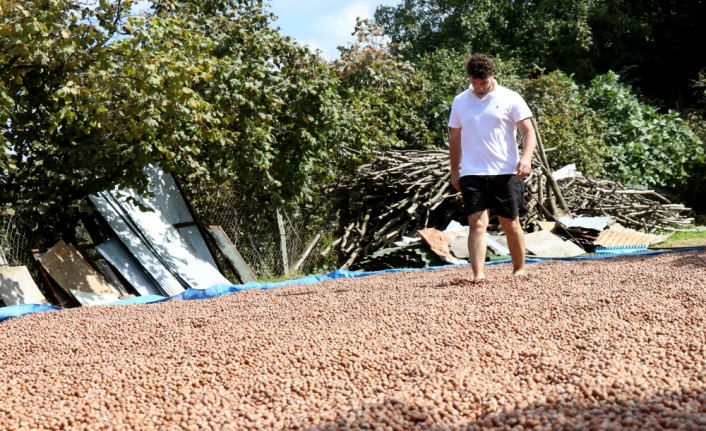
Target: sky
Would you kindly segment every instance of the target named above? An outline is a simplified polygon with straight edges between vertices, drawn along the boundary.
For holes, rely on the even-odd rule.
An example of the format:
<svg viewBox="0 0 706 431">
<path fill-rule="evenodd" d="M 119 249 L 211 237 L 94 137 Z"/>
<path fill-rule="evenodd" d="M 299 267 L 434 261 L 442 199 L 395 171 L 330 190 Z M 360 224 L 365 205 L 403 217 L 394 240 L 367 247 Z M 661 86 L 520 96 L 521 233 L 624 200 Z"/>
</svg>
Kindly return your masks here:
<svg viewBox="0 0 706 431">
<path fill-rule="evenodd" d="M 331 60 L 338 58 L 337 46 L 350 44 L 354 40 L 352 33 L 355 27 L 356 17 L 367 18 L 372 18 L 377 7 L 381 5 L 398 5 L 402 0 L 270 0 L 270 12 L 272 12 L 279 17 L 273 25 L 280 28 L 280 33 L 286 36 L 291 36 L 301 44 L 309 46 L 313 49 L 320 49 L 324 58 Z"/>
</svg>

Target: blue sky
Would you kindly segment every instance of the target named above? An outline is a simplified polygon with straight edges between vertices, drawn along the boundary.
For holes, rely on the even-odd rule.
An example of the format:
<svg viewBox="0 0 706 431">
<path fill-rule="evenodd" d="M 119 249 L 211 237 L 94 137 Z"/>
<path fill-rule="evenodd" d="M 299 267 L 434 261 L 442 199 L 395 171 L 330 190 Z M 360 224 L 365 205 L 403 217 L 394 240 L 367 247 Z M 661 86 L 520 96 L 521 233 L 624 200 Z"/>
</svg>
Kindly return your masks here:
<svg viewBox="0 0 706 431">
<path fill-rule="evenodd" d="M 270 0 L 270 9 L 278 18 L 274 25 L 280 27 L 280 32 L 284 35 L 293 37 L 300 43 L 322 51 L 324 57 L 330 61 L 338 57 L 337 45 L 346 45 L 354 40 L 352 35 L 357 17 L 366 18 L 372 18 L 376 8 L 381 5 L 394 5 L 399 4 L 401 0 Z"/>
</svg>

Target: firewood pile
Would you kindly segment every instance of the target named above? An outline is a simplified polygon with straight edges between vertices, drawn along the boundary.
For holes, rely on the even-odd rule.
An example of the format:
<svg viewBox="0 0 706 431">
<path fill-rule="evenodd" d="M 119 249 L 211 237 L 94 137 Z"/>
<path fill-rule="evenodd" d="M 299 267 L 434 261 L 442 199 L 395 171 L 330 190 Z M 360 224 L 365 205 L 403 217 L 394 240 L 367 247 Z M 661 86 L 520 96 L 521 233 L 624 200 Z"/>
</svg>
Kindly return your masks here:
<svg viewBox="0 0 706 431">
<path fill-rule="evenodd" d="M 355 176 L 341 182 L 345 185 L 339 193 L 339 207 L 340 211 L 338 239 L 332 245 L 337 251 L 341 267 L 355 269 L 368 257 L 384 249 L 393 249 L 405 237 L 416 237 L 417 230 L 429 227 L 443 229 L 453 220 L 466 224 L 462 209 L 461 196 L 451 187 L 447 151 L 436 150 L 428 151 L 386 151 L 372 163 L 361 166 Z M 559 215 L 610 216 L 625 226 L 647 232 L 659 230 L 677 230 L 691 224 L 694 220 L 684 215 L 691 210 L 680 204 L 673 204 L 654 191 L 629 189 L 611 181 L 596 181 L 581 176 L 558 181 L 553 179 L 544 151 L 539 150 L 533 162 L 534 168 L 525 182 L 528 213 L 520 219 L 526 233 L 538 230 L 538 221 L 555 221 Z"/>
<path fill-rule="evenodd" d="M 447 151 L 411 151 L 390 151 L 380 155 L 374 162 L 360 167 L 356 176 L 348 180 L 340 198 L 340 230 L 336 247 L 342 267 L 351 267 L 364 257 L 390 245 L 406 236 L 414 236 L 417 230 L 429 226 L 438 226 L 462 215 L 460 204 L 451 185 Z"/>
<path fill-rule="evenodd" d="M 451 186 L 448 163 L 448 151 L 409 151 L 391 151 L 381 154 L 374 162 L 360 167 L 356 176 L 346 181 L 340 197 L 340 231 L 335 245 L 343 268 L 353 267 L 367 256 L 384 248 L 392 246 L 405 236 L 416 236 L 417 230 L 427 227 L 445 227 L 452 220 L 464 222 L 461 197 Z M 540 182 L 541 170 L 535 169 L 529 179 L 528 196 L 547 181 Z M 536 221 L 540 216 L 536 206 L 536 198 L 528 201 L 529 215 L 523 218 L 524 223 Z"/>
<path fill-rule="evenodd" d="M 588 216 L 609 216 L 615 219 L 624 226 L 645 232 L 674 231 L 687 228 L 694 223 L 694 219 L 688 216 L 692 210 L 682 204 L 671 203 L 667 198 L 652 190 L 646 190 L 626 188 L 618 182 L 591 179 L 581 176 L 559 180 L 563 196 L 572 213 Z"/>
</svg>

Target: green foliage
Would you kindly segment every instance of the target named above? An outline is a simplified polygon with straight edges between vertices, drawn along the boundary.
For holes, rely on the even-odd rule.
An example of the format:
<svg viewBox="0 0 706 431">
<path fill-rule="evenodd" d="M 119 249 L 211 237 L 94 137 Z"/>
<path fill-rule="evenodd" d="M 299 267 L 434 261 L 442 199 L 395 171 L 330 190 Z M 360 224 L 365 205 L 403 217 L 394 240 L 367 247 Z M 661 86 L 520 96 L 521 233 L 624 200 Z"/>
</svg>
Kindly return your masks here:
<svg viewBox="0 0 706 431">
<path fill-rule="evenodd" d="M 470 85 L 463 66 L 466 55 L 456 51 L 444 49 L 423 54 L 419 61 L 419 68 L 428 83 L 426 100 L 424 111 L 428 127 L 434 134 L 434 145 L 439 148 L 447 147 L 448 143 L 448 120 L 452 101 L 455 96 L 465 90 Z"/>
<path fill-rule="evenodd" d="M 523 93 L 537 120 L 541 135 L 546 147 L 556 149 L 547 157 L 554 170 L 575 162 L 578 170 L 588 177 L 598 178 L 602 176 L 609 150 L 604 140 L 607 132 L 607 125 L 604 119 L 586 105 L 586 101 L 579 88 L 572 78 L 560 72 L 551 72 L 525 82 Z"/>
<path fill-rule="evenodd" d="M 374 17 L 394 43 L 406 47 L 405 54 L 416 60 L 424 54 L 443 49 L 482 52 L 495 57 L 518 59 L 524 65 L 535 64 L 549 71 L 560 70 L 575 77 L 581 83 L 588 83 L 595 75 L 612 70 L 620 70 L 645 93 L 658 98 L 671 106 L 692 105 L 697 101 L 690 92 L 690 84 L 704 66 L 703 56 L 695 55 L 693 48 L 706 45 L 706 36 L 697 17 L 706 16 L 706 2 L 670 0 L 547 0 L 543 1 L 489 0 L 405 0 L 394 6 L 379 6 Z"/>
<path fill-rule="evenodd" d="M 535 63 L 552 68 L 575 64 L 578 68 L 592 45 L 591 32 L 587 20 L 594 1 L 577 2 L 569 0 L 558 0 L 538 2 L 503 0 L 469 0 L 463 1 L 433 0 L 406 0 L 395 6 L 381 6 L 376 10 L 375 18 L 393 41 L 407 46 L 406 53 L 413 58 L 441 49 L 459 49 L 469 52 L 483 52 L 489 55 L 505 58 L 520 58 L 526 64 Z"/>
<path fill-rule="evenodd" d="M 1 0 L 2 17 L 0 24 L 0 107 L 3 150 L 0 157 L 0 203 L 25 208 L 28 221 L 48 232 L 69 231 L 84 211 L 83 197 L 116 185 L 140 188 L 146 183 L 141 169 L 148 163 L 158 163 L 196 189 L 208 183 L 226 183 L 234 187 L 253 216 L 272 206 L 294 205 L 335 179 L 341 169 L 348 171 L 380 149 L 408 146 L 426 148 L 431 140 L 421 114 L 425 81 L 410 63 L 391 53 L 376 30 L 361 20 L 356 30 L 359 42 L 344 50 L 334 65 L 276 31 L 262 0 L 162 0 L 154 2 L 151 16 L 127 16 L 131 2 L 102 2 L 93 10 L 69 1 L 27 2 Z"/>
<path fill-rule="evenodd" d="M 390 52 L 389 46 L 385 43 L 381 32 L 371 21 L 358 19 L 355 31 L 356 42 L 349 46 L 339 48 L 341 57 L 332 64 L 339 80 L 338 90 L 342 100 L 341 113 L 346 129 L 341 141 L 339 156 L 344 161 L 352 157 L 359 161 L 365 160 L 374 151 L 396 147 L 423 148 L 430 146 L 431 138 L 420 112 L 425 99 L 427 85 L 422 76 L 411 63 Z"/>
<path fill-rule="evenodd" d="M 428 84 L 425 88 L 426 92 L 423 107 L 423 115 L 426 120 L 427 128 L 434 133 L 434 147 L 443 148 L 448 145 L 448 120 L 450 113 L 450 108 L 454 97 L 469 87 L 469 80 L 465 71 L 465 62 L 469 54 L 449 49 L 439 49 L 432 52 L 422 54 L 418 62 L 418 68 L 423 75 Z M 508 61 L 498 58 L 494 58 L 497 80 L 503 85 L 513 89 L 519 89 L 522 85 L 517 72 L 517 64 L 513 61 Z"/>
<path fill-rule="evenodd" d="M 647 187 L 670 188 L 676 190 L 684 189 L 695 166 L 704 160 L 703 143 L 674 110 L 661 114 L 652 106 L 640 102 L 627 86 L 621 83 L 617 74 L 611 72 L 605 75 L 596 76 L 587 93 L 589 104 L 606 120 L 608 127 L 606 141 L 611 151 L 606 167 L 607 174 L 625 183 Z"/>
<path fill-rule="evenodd" d="M 132 2 L 103 3 L 95 9 L 83 8 L 72 2 L 61 0 L 38 2 L 11 1 L 0 1 L 0 128 L 2 143 L 2 159 L 0 181 L 0 203 L 26 207 L 30 214 L 53 214 L 55 218 L 46 222 L 60 224 L 76 216 L 81 207 L 74 202 L 94 185 L 96 177 L 107 174 L 101 171 L 101 157 L 106 156 L 111 164 L 117 161 L 104 151 L 101 142 L 103 135 L 90 112 L 82 109 L 86 101 L 94 98 L 96 104 L 100 104 L 100 97 L 94 94 L 86 83 L 87 71 L 95 65 L 108 63 L 108 41 L 116 34 L 116 30 L 122 19 L 123 11 L 131 7 Z"/>
</svg>

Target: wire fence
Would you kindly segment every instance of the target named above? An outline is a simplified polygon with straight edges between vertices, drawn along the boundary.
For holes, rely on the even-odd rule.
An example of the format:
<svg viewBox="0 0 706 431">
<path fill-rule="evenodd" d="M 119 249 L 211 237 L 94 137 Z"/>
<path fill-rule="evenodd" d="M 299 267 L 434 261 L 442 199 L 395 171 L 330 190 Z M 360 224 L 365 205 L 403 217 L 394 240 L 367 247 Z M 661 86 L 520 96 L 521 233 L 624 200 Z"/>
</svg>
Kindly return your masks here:
<svg viewBox="0 0 706 431">
<path fill-rule="evenodd" d="M 21 223 L 21 212 L 14 215 L 8 215 L 0 216 L 0 265 L 9 265 L 14 266 L 27 265 L 31 263 L 30 254 L 31 245 L 26 229 Z"/>
<path fill-rule="evenodd" d="M 256 276 L 260 279 L 278 278 L 291 271 L 290 276 L 300 274 L 308 274 L 329 270 L 335 268 L 335 260 L 330 246 L 335 228 L 335 215 L 330 211 L 304 206 L 288 210 L 273 208 L 254 213 L 247 210 L 247 203 L 228 186 L 212 186 L 197 192 L 184 190 L 199 220 L 203 225 L 220 225 Z M 284 239 L 285 247 L 281 247 Z M 278 223 L 278 211 L 280 218 Z"/>
<path fill-rule="evenodd" d="M 283 254 L 282 243 L 276 208 L 253 214 L 243 209 L 243 199 L 235 195 L 228 186 L 215 186 L 196 192 L 184 190 L 202 226 L 219 225 L 226 233 L 252 271 L 261 280 L 284 278 L 286 253 L 286 266 L 290 273 L 288 277 L 327 271 L 335 268 L 335 260 L 330 245 L 332 241 L 335 223 L 335 214 L 307 207 L 279 211 L 286 246 Z M 22 223 L 22 214 L 20 210 L 14 215 L 0 215 L 0 265 L 25 266 L 33 267 L 30 251 L 35 244 L 30 244 L 30 236 L 27 226 Z M 225 274 L 232 282 L 237 282 L 237 277 L 229 270 L 224 258 L 216 253 L 216 258 Z"/>
</svg>

